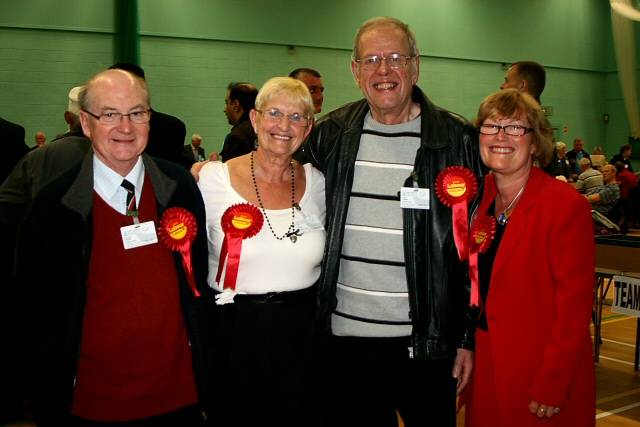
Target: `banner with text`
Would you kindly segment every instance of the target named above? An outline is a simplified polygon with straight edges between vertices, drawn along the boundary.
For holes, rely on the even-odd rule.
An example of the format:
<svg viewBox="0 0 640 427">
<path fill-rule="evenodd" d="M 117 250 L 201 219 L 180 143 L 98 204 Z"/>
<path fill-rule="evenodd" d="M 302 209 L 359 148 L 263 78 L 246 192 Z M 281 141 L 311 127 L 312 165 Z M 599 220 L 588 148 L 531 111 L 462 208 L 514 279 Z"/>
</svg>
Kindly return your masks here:
<svg viewBox="0 0 640 427">
<path fill-rule="evenodd" d="M 626 276 L 614 276 L 612 280 L 614 280 L 614 294 L 613 303 L 611 311 L 636 317 L 640 317 L 640 279 Z"/>
</svg>

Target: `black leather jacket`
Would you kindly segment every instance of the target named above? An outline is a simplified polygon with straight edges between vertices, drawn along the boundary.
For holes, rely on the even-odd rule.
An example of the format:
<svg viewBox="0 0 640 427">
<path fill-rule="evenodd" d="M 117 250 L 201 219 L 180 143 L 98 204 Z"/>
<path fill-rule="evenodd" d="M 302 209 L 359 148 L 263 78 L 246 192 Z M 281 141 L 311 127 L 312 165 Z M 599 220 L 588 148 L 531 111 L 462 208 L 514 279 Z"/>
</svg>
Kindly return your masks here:
<svg viewBox="0 0 640 427">
<path fill-rule="evenodd" d="M 457 348 L 473 349 L 473 323 L 468 309 L 469 299 L 469 283 L 466 266 L 459 261 L 453 241 L 451 221 L 451 209 L 440 203 L 435 193 L 430 191 L 430 210 L 403 209 L 404 247 L 410 306 L 410 317 L 413 325 L 412 340 L 414 357 L 418 359 L 444 359 L 453 357 Z M 322 330 L 329 331 L 331 314 L 336 306 L 336 287 L 346 219 L 353 179 L 355 162 L 365 116 L 370 109 L 365 99 L 340 107 L 319 120 L 305 146 L 302 155 L 324 172 L 326 178 L 327 236 L 322 272 L 319 282 L 319 300 L 318 321 Z M 421 145 L 416 154 L 414 169 L 404 182 L 407 187 L 433 188 L 438 173 L 446 167 L 456 165 L 469 167 L 479 180 L 482 176 L 478 148 L 477 131 L 465 120 L 432 104 L 418 87 L 414 87 L 412 99 L 421 105 Z"/>
</svg>

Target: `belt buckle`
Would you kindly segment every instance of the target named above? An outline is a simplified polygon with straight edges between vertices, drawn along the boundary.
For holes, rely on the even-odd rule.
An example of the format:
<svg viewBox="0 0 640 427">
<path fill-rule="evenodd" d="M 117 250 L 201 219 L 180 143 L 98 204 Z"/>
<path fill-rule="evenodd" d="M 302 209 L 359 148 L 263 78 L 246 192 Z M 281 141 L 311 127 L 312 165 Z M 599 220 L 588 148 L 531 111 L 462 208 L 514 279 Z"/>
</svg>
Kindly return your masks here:
<svg viewBox="0 0 640 427">
<path fill-rule="evenodd" d="M 271 302 L 271 301 L 276 299 L 278 293 L 276 292 L 268 292 L 265 294 L 264 301 L 267 302 Z"/>
</svg>

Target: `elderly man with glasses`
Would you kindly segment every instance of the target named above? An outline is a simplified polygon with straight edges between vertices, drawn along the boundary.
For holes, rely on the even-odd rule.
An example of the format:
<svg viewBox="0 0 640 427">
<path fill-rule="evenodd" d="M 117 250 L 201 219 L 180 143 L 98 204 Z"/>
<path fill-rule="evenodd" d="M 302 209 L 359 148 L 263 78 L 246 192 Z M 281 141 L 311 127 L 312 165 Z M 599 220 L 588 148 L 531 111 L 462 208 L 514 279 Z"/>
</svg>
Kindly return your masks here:
<svg viewBox="0 0 640 427">
<path fill-rule="evenodd" d="M 481 175 L 477 131 L 461 117 L 435 106 L 418 86 L 420 58 L 414 34 L 404 22 L 388 17 L 372 19 L 362 24 L 355 38 L 351 70 L 365 98 L 333 111 L 318 122 L 304 149 L 304 155 L 325 173 L 327 202 L 327 241 L 319 287 L 318 322 L 324 332 L 318 365 L 326 368 L 323 375 L 328 391 L 322 411 L 328 414 L 327 426 L 354 425 L 381 426 L 397 425 L 396 413 L 402 417 L 406 426 L 428 425 L 454 426 L 456 391 L 460 392 L 466 385 L 472 368 L 473 324 L 469 311 L 469 284 L 454 243 L 451 208 L 436 196 L 436 178 L 450 166 L 462 167 L 469 186 Z M 459 218 L 466 223 L 466 214 Z"/>
<path fill-rule="evenodd" d="M 25 380 L 35 419 L 39 426 L 150 425 L 198 426 L 204 423 L 202 401 L 205 376 L 206 321 L 202 300 L 206 291 L 207 257 L 203 202 L 194 180 L 182 166 L 142 154 L 148 142 L 151 108 L 145 80 L 123 70 L 108 70 L 98 74 L 89 81 L 79 96 L 81 125 L 92 145 L 81 163 L 61 175 L 37 194 L 21 235 L 17 257 L 19 285 L 24 291 L 24 340 Z M 35 252 L 46 254 L 33 269 L 32 260 Z"/>
</svg>

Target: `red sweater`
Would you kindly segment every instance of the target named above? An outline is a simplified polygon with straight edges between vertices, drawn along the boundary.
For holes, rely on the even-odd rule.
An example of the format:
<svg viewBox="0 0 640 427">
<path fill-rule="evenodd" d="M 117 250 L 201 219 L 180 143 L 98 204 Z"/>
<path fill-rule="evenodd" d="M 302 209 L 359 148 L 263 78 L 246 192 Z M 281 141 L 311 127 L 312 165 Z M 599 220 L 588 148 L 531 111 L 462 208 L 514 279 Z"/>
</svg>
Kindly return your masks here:
<svg viewBox="0 0 640 427">
<path fill-rule="evenodd" d="M 177 273 L 172 253 L 161 243 L 125 250 L 120 233 L 120 227 L 132 224 L 132 219 L 115 211 L 94 192 L 92 252 L 87 283 L 87 295 L 72 412 L 75 416 L 100 421 L 118 421 L 138 419 L 166 413 L 197 402 L 196 388 L 193 376 L 191 353 L 185 328 L 180 302 Z M 140 222 L 158 219 L 154 192 L 147 175 L 139 206 Z"/>
</svg>

